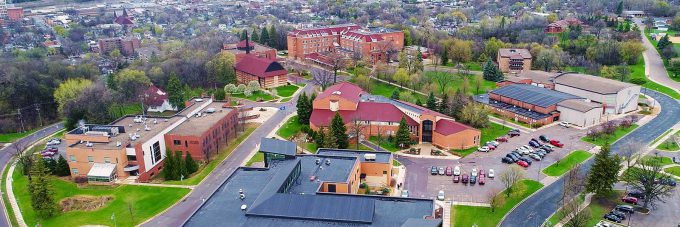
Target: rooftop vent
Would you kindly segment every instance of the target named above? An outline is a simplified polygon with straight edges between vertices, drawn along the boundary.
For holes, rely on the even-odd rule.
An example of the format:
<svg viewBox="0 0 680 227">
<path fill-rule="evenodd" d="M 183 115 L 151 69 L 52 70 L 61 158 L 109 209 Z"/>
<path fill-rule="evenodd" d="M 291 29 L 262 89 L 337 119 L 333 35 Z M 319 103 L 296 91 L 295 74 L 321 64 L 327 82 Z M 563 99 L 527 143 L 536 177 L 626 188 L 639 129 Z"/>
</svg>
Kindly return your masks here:
<svg viewBox="0 0 680 227">
<path fill-rule="evenodd" d="M 330 165 L 331 163 L 330 159 L 326 159 L 325 163 L 326 165 Z"/>
<path fill-rule="evenodd" d="M 364 159 L 368 161 L 375 161 L 376 157 L 376 154 L 364 154 Z"/>
<path fill-rule="evenodd" d="M 144 130 L 146 131 L 150 131 L 152 129 L 146 125 L 145 124 Z"/>
<path fill-rule="evenodd" d="M 156 118 L 155 120 L 154 118 L 153 124 L 157 124 L 158 123 Z"/>
<path fill-rule="evenodd" d="M 316 178 L 316 176 L 310 176 L 310 181 L 314 181 Z"/>
<path fill-rule="evenodd" d="M 241 205 L 240 209 L 243 211 L 245 211 L 247 209 L 247 205 L 246 204 L 242 204 L 244 205 Z"/>
<path fill-rule="evenodd" d="M 341 91 L 335 91 L 331 94 L 337 95 L 341 95 Z"/>
<path fill-rule="evenodd" d="M 245 195 L 243 191 L 243 189 L 239 189 L 239 198 L 240 200 L 244 200 L 245 199 Z"/>
<path fill-rule="evenodd" d="M 214 108 L 207 108 L 205 112 L 208 113 L 212 113 L 216 112 L 216 109 Z"/>
<path fill-rule="evenodd" d="M 94 144 L 88 141 L 87 143 L 86 141 L 86 147 L 92 147 L 93 145 Z"/>
<path fill-rule="evenodd" d="M 318 165 L 322 162 L 321 161 L 320 159 L 316 159 L 315 162 L 316 165 Z"/>
<path fill-rule="evenodd" d="M 119 141 L 116 142 L 116 147 L 118 147 L 122 146 L 122 143 Z"/>
</svg>

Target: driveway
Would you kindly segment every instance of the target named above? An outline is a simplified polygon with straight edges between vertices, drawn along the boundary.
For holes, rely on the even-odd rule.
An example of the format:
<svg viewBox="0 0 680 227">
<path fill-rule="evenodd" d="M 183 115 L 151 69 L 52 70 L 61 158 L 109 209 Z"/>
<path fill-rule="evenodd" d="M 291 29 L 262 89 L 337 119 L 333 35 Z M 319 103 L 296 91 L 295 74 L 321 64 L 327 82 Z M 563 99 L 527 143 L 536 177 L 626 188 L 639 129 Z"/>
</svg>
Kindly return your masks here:
<svg viewBox="0 0 680 227">
<path fill-rule="evenodd" d="M 557 210 L 559 201 L 562 193 L 562 189 L 564 182 L 562 177 L 552 184 L 548 185 L 516 207 L 513 211 L 506 216 L 500 226 L 539 226 Z M 677 100 L 671 98 L 665 95 L 651 90 L 645 89 L 643 93 L 650 96 L 658 101 L 662 107 L 659 115 L 646 124 L 641 126 L 618 141 L 612 144 L 612 154 L 620 153 L 622 146 L 629 142 L 648 144 L 661 135 L 668 129 L 680 121 L 680 105 Z M 591 159 L 583 164 L 581 172 L 588 172 L 593 162 Z"/>
<path fill-rule="evenodd" d="M 410 197 L 421 198 L 435 198 L 439 190 L 444 190 L 447 199 L 459 202 L 470 202 L 485 203 L 489 192 L 499 193 L 504 188 L 500 180 L 488 179 L 485 185 L 465 185 L 461 183 L 453 183 L 451 176 L 430 175 L 431 166 L 460 166 L 463 173 L 470 173 L 473 168 L 488 170 L 493 168 L 497 176 L 511 166 L 503 163 L 499 160 L 515 148 L 526 144 L 533 138 L 537 138 L 541 135 L 545 135 L 550 138 L 559 140 L 565 144 L 564 148 L 557 148 L 540 161 L 533 161 L 532 165 L 525 169 L 525 177 L 539 181 L 547 177 L 541 173 L 543 169 L 575 150 L 589 150 L 594 146 L 579 140 L 586 132 L 572 128 L 564 128 L 556 125 L 530 133 L 523 133 L 518 137 L 510 138 L 507 143 L 501 143 L 496 150 L 488 152 L 475 152 L 463 158 L 456 160 L 449 160 L 400 156 L 395 157 L 406 167 L 406 177 L 403 189 L 409 190 Z"/>
<path fill-rule="evenodd" d="M 670 78 L 665 68 L 662 60 L 656 48 L 645 36 L 644 32 L 645 28 L 644 23 L 639 19 L 634 19 L 635 23 L 640 27 L 640 31 L 643 45 L 646 49 L 643 53 L 645 60 L 647 72 L 646 73 L 652 80 L 665 86 L 670 87 L 676 91 L 680 90 L 680 83 L 675 81 Z"/>
</svg>

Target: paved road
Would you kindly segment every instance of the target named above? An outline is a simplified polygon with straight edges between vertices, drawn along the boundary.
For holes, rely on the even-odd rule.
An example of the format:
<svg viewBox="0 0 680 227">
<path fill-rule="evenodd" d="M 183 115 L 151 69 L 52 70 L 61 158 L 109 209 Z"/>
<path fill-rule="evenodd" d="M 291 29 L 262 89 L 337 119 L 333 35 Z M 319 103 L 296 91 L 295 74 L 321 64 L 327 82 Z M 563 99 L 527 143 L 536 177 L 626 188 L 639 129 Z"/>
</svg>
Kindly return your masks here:
<svg viewBox="0 0 680 227">
<path fill-rule="evenodd" d="M 279 111 L 275 114 L 258 128 L 238 147 L 233 151 L 231 155 L 220 164 L 213 172 L 191 191 L 187 197 L 163 213 L 142 225 L 144 226 L 154 227 L 157 226 L 180 226 L 191 217 L 194 212 L 198 210 L 203 203 L 211 196 L 244 161 L 248 159 L 252 150 L 256 149 L 259 143 L 261 138 L 266 136 L 275 129 L 276 126 L 284 120 L 287 115 L 296 112 L 295 104 L 297 101 L 297 96 L 287 103 L 283 104 L 265 103 L 257 103 L 247 102 L 244 106 L 262 107 L 260 106 L 275 107 L 285 105 L 287 110 Z M 307 85 L 303 91 L 310 94 L 312 90 L 312 85 Z"/>
<path fill-rule="evenodd" d="M 28 136 L 15 141 L 15 144 L 19 145 L 25 148 L 26 147 L 33 143 L 62 129 L 63 129 L 63 123 L 60 122 L 37 131 L 34 133 Z M 11 159 L 13 155 L 17 153 L 16 147 L 11 145 L 0 149 L 0 164 L 4 169 Z M 10 226 L 9 222 L 3 213 L 0 217 L 0 226 Z M 7 212 L 5 206 L 1 206 L 5 215 Z M 4 188 L 0 190 L 1 192 Z"/>
<path fill-rule="evenodd" d="M 558 202 L 561 196 L 563 184 L 564 184 L 563 178 L 560 179 L 548 186 L 531 197 L 514 209 L 499 226 L 539 226 L 557 210 Z M 663 94 L 647 89 L 643 89 L 643 93 L 652 97 L 658 101 L 662 107 L 659 115 L 649 122 L 630 133 L 612 145 L 612 153 L 619 153 L 623 145 L 629 142 L 635 142 L 645 144 L 649 144 L 656 138 L 661 135 L 669 128 L 676 124 L 680 121 L 680 105 L 677 100 L 671 98 Z M 591 159 L 582 165 L 582 172 L 587 172 L 593 163 L 593 159 Z"/>
<path fill-rule="evenodd" d="M 646 49 L 643 54 L 645 57 L 646 69 L 650 69 L 647 73 L 651 79 L 665 86 L 670 87 L 676 91 L 680 90 L 680 83 L 670 79 L 668 74 L 664 67 L 663 61 L 660 56 L 655 47 L 651 43 L 645 36 L 644 31 L 645 26 L 640 19 L 636 19 L 635 22 L 640 28 L 640 32 L 642 37 L 642 41 L 643 45 Z"/>
</svg>

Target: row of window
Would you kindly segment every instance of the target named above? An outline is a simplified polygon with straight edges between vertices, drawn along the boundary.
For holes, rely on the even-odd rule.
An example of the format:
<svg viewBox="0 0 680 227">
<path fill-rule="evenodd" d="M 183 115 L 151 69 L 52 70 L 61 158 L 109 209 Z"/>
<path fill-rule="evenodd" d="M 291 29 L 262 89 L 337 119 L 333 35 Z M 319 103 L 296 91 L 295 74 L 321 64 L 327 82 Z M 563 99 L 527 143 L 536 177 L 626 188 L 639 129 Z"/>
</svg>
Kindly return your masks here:
<svg viewBox="0 0 680 227">
<path fill-rule="evenodd" d="M 70 155 L 69 158 L 71 162 L 75 162 L 77 161 L 75 155 Z M 92 156 L 88 156 L 87 158 L 89 163 L 94 163 L 94 157 Z M 111 163 L 111 158 L 109 157 L 104 157 L 104 163 Z M 116 163 L 118 163 L 118 159 L 116 157 Z M 135 159 L 136 161 L 136 156 Z"/>
</svg>

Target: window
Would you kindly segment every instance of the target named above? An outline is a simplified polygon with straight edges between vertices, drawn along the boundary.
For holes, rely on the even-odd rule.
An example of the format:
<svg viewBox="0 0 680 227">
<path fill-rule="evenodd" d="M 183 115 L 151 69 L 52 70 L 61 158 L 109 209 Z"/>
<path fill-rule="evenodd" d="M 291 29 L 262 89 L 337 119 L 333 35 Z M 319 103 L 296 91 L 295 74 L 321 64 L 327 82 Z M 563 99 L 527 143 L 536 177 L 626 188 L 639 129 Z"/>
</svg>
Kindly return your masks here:
<svg viewBox="0 0 680 227">
<path fill-rule="evenodd" d="M 94 163 L 93 157 L 94 156 L 88 156 L 88 162 L 92 163 L 93 161 Z"/>
<path fill-rule="evenodd" d="M 185 141 L 185 147 L 188 147 L 188 141 L 185 140 L 184 143 Z"/>
<path fill-rule="evenodd" d="M 173 144 L 176 145 L 181 145 L 181 141 L 179 140 L 173 140 Z"/>
<path fill-rule="evenodd" d="M 383 171 L 383 174 L 386 175 L 387 173 L 387 171 Z"/>
<path fill-rule="evenodd" d="M 158 141 L 154 143 L 151 148 L 152 159 L 152 163 L 154 164 L 161 160 L 161 154 L 160 145 Z"/>
<path fill-rule="evenodd" d="M 111 163 L 110 158 L 108 157 L 104 157 L 104 162 L 107 163 Z"/>
<path fill-rule="evenodd" d="M 70 161 L 72 162 L 76 162 L 76 159 L 74 155 L 70 155 Z"/>
<path fill-rule="evenodd" d="M 128 162 L 129 161 L 136 161 L 137 159 L 136 160 L 136 155 L 127 155 Z"/>
<path fill-rule="evenodd" d="M 70 169 L 72 170 L 73 175 L 78 175 L 78 170 L 79 169 L 75 168 Z"/>
</svg>

